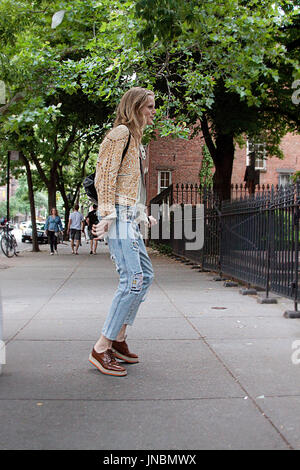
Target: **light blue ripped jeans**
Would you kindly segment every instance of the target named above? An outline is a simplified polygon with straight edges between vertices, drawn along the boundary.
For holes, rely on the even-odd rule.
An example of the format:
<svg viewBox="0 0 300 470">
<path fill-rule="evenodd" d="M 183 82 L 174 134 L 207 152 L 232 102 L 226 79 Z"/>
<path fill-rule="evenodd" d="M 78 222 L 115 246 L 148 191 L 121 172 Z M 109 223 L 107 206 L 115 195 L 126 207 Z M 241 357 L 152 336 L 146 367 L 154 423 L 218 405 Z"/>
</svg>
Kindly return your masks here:
<svg viewBox="0 0 300 470">
<path fill-rule="evenodd" d="M 115 340 L 124 324 L 132 325 L 136 316 L 139 306 L 144 300 L 148 289 L 153 281 L 154 275 L 152 265 L 146 250 L 144 242 L 135 219 L 136 211 L 135 207 L 116 205 L 117 218 L 110 228 L 107 239 L 111 257 L 115 264 L 120 277 L 120 281 L 102 330 L 102 334 L 109 340 Z"/>
</svg>

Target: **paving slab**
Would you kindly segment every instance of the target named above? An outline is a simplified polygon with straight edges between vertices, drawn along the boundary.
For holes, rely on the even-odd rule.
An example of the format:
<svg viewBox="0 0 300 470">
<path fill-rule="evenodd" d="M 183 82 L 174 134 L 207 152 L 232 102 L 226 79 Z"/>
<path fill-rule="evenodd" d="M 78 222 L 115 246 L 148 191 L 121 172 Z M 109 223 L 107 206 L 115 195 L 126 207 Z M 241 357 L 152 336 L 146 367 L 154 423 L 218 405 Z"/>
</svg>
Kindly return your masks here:
<svg viewBox="0 0 300 470">
<path fill-rule="evenodd" d="M 109 310 L 112 298 L 112 295 L 107 294 L 100 296 L 93 296 L 93 300 L 87 303 L 85 301 L 75 302 L 71 304 L 66 304 L 63 300 L 59 301 L 55 298 L 42 307 L 36 317 L 38 319 L 46 319 L 50 320 L 55 319 L 83 319 L 94 318 L 99 320 L 99 325 L 103 322 L 103 318 Z M 182 317 L 181 313 L 173 306 L 161 298 L 156 300 L 151 296 L 151 310 L 146 305 L 142 304 L 138 313 L 138 318 L 167 318 Z"/>
<path fill-rule="evenodd" d="M 235 299 L 231 302 L 229 297 L 225 300 L 221 296 L 213 298 L 213 297 L 209 300 L 203 300 L 198 297 L 193 299 L 179 299 L 172 300 L 171 295 L 169 299 L 171 304 L 175 305 L 182 314 L 190 318 L 194 317 L 213 318 L 234 318 L 238 317 L 237 319 L 245 317 L 256 318 L 254 317 L 273 318 L 278 318 L 283 315 L 285 308 L 278 309 L 268 305 L 256 304 L 256 299 L 253 303 L 249 298 L 247 303 L 242 304 Z"/>
<path fill-rule="evenodd" d="M 299 396 L 293 396 L 284 396 L 272 397 L 266 396 L 260 399 L 260 405 L 267 416 L 272 416 L 272 420 L 276 426 L 287 438 L 292 445 L 294 449 L 300 450 L 300 435 L 299 420 L 300 398 Z"/>
<path fill-rule="evenodd" d="M 40 278 L 39 281 L 35 280 L 31 281 L 30 279 L 25 280 L 23 279 L 18 279 L 14 281 L 1 279 L 1 288 L 4 294 L 4 297 L 6 301 L 10 299 L 14 301 L 27 301 L 33 297 L 36 299 L 43 298 L 49 298 L 49 296 L 54 294 L 60 286 L 62 281 L 55 279 L 51 280 L 49 279 L 45 280 Z"/>
<path fill-rule="evenodd" d="M 30 399 L 34 397 L 38 400 L 45 399 L 103 399 L 107 400 L 158 399 L 210 398 L 225 397 L 243 397 L 244 393 L 207 347 L 200 340 L 188 341 L 184 340 L 168 341 L 131 340 L 132 347 L 139 355 L 141 359 L 139 364 L 127 365 L 128 373 L 125 378 L 103 376 L 88 360 L 93 341 L 26 341 L 17 340 L 7 346 L 7 365 L 0 379 L 0 399 Z M 191 355 L 196 358 L 195 362 L 188 361 Z"/>
<path fill-rule="evenodd" d="M 15 321 L 15 319 L 32 317 L 33 306 L 31 301 L 25 302 L 22 301 L 22 300 L 18 302 L 13 299 L 10 299 L 10 301 L 3 302 L 3 308 L 5 321 L 10 320 L 12 317 Z M 40 305 L 40 303 L 37 304 Z"/>
<path fill-rule="evenodd" d="M 92 340 L 96 341 L 98 335 L 99 337 L 106 314 L 106 310 L 99 313 L 99 318 L 83 318 L 74 320 L 64 319 L 39 319 L 35 318 L 28 324 L 26 328 L 19 333 L 18 339 L 43 340 L 53 340 L 57 339 L 64 340 Z M 131 338 L 152 339 L 197 339 L 199 336 L 193 327 L 183 318 L 143 318 L 139 317 L 135 320 L 134 327 L 132 329 Z"/>
<path fill-rule="evenodd" d="M 104 376 L 88 362 L 88 355 L 100 332 L 119 278 L 109 256 L 107 245 L 99 244 L 97 256 L 89 256 L 89 245 L 83 244 L 79 256 L 71 256 L 69 245 L 59 246 L 59 256 L 49 256 L 47 248 L 36 254 L 24 251 L 19 258 L 6 261 L 7 269 L 0 269 L 0 281 L 2 289 L 7 362 L 0 378 L 0 449 L 9 449 L 273 449 L 299 448 L 300 421 L 295 410 L 299 407 L 300 391 L 299 366 L 292 362 L 293 344 L 300 339 L 299 321 L 285 320 L 282 314 L 291 301 L 280 298 L 278 305 L 258 305 L 255 296 L 241 296 L 238 288 L 225 288 L 223 284 L 212 281 L 213 273 L 201 273 L 149 249 L 155 272 L 155 279 L 147 299 L 142 305 L 133 327 L 128 329 L 128 339 L 131 349 L 137 352 L 141 359 L 139 364 L 127 365 L 128 375 L 121 378 Z"/>
<path fill-rule="evenodd" d="M 226 364 L 233 374 L 243 385 L 253 397 L 265 395 L 277 396 L 280 395 L 293 395 L 300 396 L 300 365 L 293 364 L 292 357 L 294 351 L 293 346 L 294 340 L 290 338 L 279 338 L 272 339 L 268 338 L 258 339 L 243 339 L 212 340 L 207 340 L 210 345 L 216 353 Z M 299 421 L 299 430 L 300 428 L 300 419 Z"/>
<path fill-rule="evenodd" d="M 174 290 L 162 288 L 162 290 L 172 303 L 176 305 L 184 315 L 191 316 L 201 316 L 204 314 L 208 314 L 212 316 L 224 316 L 228 317 L 232 316 L 267 317 L 282 317 L 285 310 L 294 310 L 293 301 L 280 302 L 277 304 L 257 304 L 257 296 L 242 296 L 236 291 L 231 293 L 211 290 L 207 291 L 203 291 L 198 284 L 194 289 L 190 289 L 186 296 L 182 296 Z"/>
<path fill-rule="evenodd" d="M 241 297 L 238 291 L 233 291 L 229 292 L 220 290 L 214 290 L 214 288 L 203 290 L 201 288 L 201 280 L 202 279 L 198 278 L 198 282 L 192 285 L 190 283 L 182 288 L 186 296 L 182 296 L 182 292 L 179 291 L 177 286 L 173 284 L 167 285 L 159 281 L 162 289 L 168 296 L 171 300 L 184 308 L 186 306 L 190 303 L 193 303 L 198 302 L 198 306 L 201 306 L 202 303 L 209 303 L 213 306 L 214 305 L 224 305 L 224 302 L 230 303 L 234 304 L 235 303 L 239 305 L 242 311 Z M 255 307 L 256 305 L 256 298 L 254 299 L 250 299 Z"/>
<path fill-rule="evenodd" d="M 7 424 L 5 431 L 0 430 L 0 440 L 4 449 L 28 449 L 39 450 L 43 449 L 130 450 L 142 449 L 146 450 L 191 449 L 208 450 L 255 449 L 286 450 L 287 447 L 267 421 L 257 413 L 253 405 L 241 399 L 223 400 L 207 400 L 129 401 L 52 401 L 5 401 L 1 404 L 5 410 L 2 416 Z M 18 429 L 18 440 L 15 431 L 16 425 Z"/>
<path fill-rule="evenodd" d="M 300 321 L 299 319 L 294 322 L 288 322 L 282 317 L 271 317 L 257 316 L 253 317 L 249 316 L 231 317 L 224 316 L 214 317 L 211 315 L 199 317 L 188 316 L 191 322 L 203 336 L 210 339 L 214 338 L 225 339 L 272 339 L 287 338 L 291 342 L 300 338 Z"/>
<path fill-rule="evenodd" d="M 38 282 L 41 283 L 46 280 L 54 280 L 65 279 L 67 275 L 72 273 L 72 267 L 59 266 L 55 265 L 51 266 L 40 265 L 38 266 L 34 265 L 34 271 L 31 264 L 27 266 L 14 266 L 14 269 L 9 269 L 2 278 L 3 283 L 9 283 L 9 281 L 13 281 L 15 285 L 21 285 L 22 289 L 28 282 L 30 284 Z"/>
<path fill-rule="evenodd" d="M 29 321 L 25 318 L 19 318 L 17 319 L 9 320 L 5 319 L 4 321 L 3 332 L 3 337 L 4 341 L 8 341 L 13 337 L 18 334 L 27 323 Z"/>
</svg>

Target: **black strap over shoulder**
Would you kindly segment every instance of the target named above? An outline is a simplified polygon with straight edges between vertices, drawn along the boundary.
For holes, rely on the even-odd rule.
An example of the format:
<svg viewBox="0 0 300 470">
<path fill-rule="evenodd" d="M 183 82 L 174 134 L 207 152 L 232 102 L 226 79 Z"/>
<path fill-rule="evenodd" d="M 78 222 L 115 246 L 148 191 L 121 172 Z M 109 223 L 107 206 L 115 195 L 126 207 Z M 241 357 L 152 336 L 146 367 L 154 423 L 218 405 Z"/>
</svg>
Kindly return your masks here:
<svg viewBox="0 0 300 470">
<path fill-rule="evenodd" d="M 129 135 L 127 143 L 123 151 L 122 156 L 121 163 L 121 165 L 126 154 L 130 143 L 131 137 L 131 135 L 129 131 Z"/>
</svg>

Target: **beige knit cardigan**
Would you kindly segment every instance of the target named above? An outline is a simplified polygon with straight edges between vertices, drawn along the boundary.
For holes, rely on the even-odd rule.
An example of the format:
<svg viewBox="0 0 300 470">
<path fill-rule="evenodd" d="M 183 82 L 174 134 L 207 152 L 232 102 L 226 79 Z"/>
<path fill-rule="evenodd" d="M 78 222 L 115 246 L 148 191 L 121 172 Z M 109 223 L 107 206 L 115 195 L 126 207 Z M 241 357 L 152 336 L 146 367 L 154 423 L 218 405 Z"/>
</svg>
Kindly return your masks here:
<svg viewBox="0 0 300 470">
<path fill-rule="evenodd" d="M 117 204 L 129 206 L 135 205 L 138 197 L 139 180 L 140 176 L 139 147 L 131 136 L 128 149 L 121 165 L 123 151 L 128 141 L 129 135 L 129 129 L 124 125 L 119 125 L 109 132 L 101 143 L 96 168 L 95 185 L 98 197 L 98 209 L 102 217 L 115 218 L 116 214 L 115 205 Z"/>
</svg>

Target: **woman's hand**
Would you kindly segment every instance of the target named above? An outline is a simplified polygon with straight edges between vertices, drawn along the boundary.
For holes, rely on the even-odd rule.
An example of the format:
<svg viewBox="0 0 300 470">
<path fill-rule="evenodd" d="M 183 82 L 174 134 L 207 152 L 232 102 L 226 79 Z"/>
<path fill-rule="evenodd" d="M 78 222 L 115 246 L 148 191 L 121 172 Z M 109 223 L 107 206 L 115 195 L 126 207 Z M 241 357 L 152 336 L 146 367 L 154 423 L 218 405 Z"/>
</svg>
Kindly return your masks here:
<svg viewBox="0 0 300 470">
<path fill-rule="evenodd" d="M 157 224 L 157 220 L 151 215 L 149 217 L 148 215 L 148 219 L 150 226 L 151 228 L 152 226 Z"/>
<path fill-rule="evenodd" d="M 109 219 L 107 220 L 103 219 L 97 224 L 93 224 L 92 231 L 93 235 L 94 235 L 97 237 L 94 239 L 99 240 L 104 238 L 104 237 L 108 232 L 114 220 L 115 219 Z"/>
</svg>

